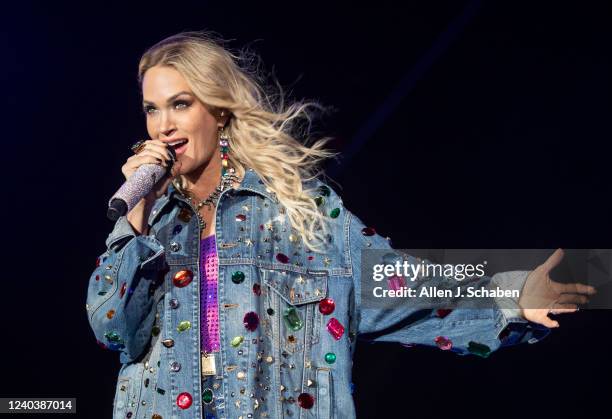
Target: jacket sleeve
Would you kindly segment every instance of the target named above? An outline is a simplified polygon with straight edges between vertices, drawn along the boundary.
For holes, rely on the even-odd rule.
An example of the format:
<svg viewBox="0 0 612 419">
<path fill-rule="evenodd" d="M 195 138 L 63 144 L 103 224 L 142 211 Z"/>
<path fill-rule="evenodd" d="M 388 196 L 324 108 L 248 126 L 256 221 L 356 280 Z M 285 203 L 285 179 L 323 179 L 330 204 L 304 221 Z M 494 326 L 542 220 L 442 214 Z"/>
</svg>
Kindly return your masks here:
<svg viewBox="0 0 612 419">
<path fill-rule="evenodd" d="M 355 288 L 355 303 L 358 326 L 357 331 L 361 339 L 372 341 L 394 341 L 408 346 L 415 345 L 426 345 L 452 351 L 461 355 L 471 354 L 486 357 L 492 352 L 502 347 L 525 342 L 533 343 L 549 334 L 549 328 L 528 321 L 521 316 L 517 301 L 509 298 L 492 298 L 486 307 L 446 309 L 419 308 L 407 303 L 404 298 L 391 298 L 391 302 L 381 309 L 363 304 L 361 289 L 364 281 L 372 278 L 362 278 L 362 253 L 364 249 L 392 249 L 389 240 L 384 238 L 370 230 L 363 230 L 367 227 L 353 214 L 346 210 L 345 229 Z M 489 277 L 485 276 L 468 278 L 460 282 L 450 280 L 450 287 L 462 286 L 470 286 L 490 288 L 496 286 L 507 289 L 521 289 L 529 271 L 515 271 L 500 273 Z M 402 257 L 410 263 L 418 264 L 421 260 L 403 253 Z M 420 286 L 418 279 L 409 286 Z"/>
<path fill-rule="evenodd" d="M 163 281 L 165 266 L 165 251 L 160 242 L 152 235 L 137 235 L 124 215 L 118 219 L 113 230 L 106 240 L 106 251 L 97 258 L 96 268 L 90 276 L 87 297 L 87 306 L 88 320 L 100 346 L 121 352 L 120 360 L 124 363 L 131 362 L 140 356 L 150 340 L 155 316 L 155 291 Z"/>
</svg>

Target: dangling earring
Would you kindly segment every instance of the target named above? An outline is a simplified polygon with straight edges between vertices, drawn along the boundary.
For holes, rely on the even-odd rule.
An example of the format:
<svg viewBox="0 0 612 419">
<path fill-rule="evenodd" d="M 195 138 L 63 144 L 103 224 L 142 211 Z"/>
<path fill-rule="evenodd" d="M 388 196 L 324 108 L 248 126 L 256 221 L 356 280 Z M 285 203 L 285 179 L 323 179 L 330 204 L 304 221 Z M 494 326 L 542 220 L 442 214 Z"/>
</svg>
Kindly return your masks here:
<svg viewBox="0 0 612 419">
<path fill-rule="evenodd" d="M 229 135 L 225 127 L 219 127 L 219 143 L 220 147 L 222 163 L 222 177 L 226 177 L 226 174 L 232 175 L 235 173 L 235 169 L 229 166 L 229 141 L 232 139 Z"/>
</svg>

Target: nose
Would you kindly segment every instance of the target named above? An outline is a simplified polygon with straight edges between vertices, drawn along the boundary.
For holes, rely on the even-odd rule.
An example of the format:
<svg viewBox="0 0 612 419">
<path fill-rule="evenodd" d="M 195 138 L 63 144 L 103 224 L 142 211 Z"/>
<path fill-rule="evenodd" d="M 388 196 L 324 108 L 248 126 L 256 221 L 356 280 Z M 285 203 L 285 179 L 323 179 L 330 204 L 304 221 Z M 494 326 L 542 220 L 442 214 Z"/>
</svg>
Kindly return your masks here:
<svg viewBox="0 0 612 419">
<path fill-rule="evenodd" d="M 171 137 L 176 129 L 175 124 L 173 120 L 170 112 L 162 111 L 159 121 L 159 125 L 158 129 L 159 137 Z"/>
</svg>

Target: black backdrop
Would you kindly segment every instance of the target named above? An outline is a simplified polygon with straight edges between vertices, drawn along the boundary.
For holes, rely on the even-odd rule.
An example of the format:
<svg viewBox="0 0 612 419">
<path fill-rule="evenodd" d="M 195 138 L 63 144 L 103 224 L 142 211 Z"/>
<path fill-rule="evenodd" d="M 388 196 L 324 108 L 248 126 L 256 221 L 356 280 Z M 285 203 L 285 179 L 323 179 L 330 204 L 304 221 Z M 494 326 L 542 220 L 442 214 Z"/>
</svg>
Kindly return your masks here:
<svg viewBox="0 0 612 419">
<path fill-rule="evenodd" d="M 336 136 L 333 147 L 346 157 L 327 166 L 347 207 L 400 248 L 611 248 L 609 169 L 611 97 L 610 9 L 601 2 L 460 2 L 405 1 L 403 6 L 298 3 L 142 2 L 115 7 L 106 2 L 71 4 L 17 2 L 2 7 L 0 30 L 4 167 L 2 272 L 0 396 L 77 396 L 79 417 L 110 418 L 118 355 L 99 349 L 88 326 L 84 309 L 87 281 L 112 225 L 105 217 L 106 201 L 123 180 L 119 167 L 129 155 L 128 145 L 146 134 L 136 79 L 138 57 L 149 46 L 164 37 L 183 30 L 215 29 L 236 47 L 250 44 L 294 98 L 312 98 L 336 109 L 317 124 L 318 133 Z M 354 361 L 355 398 L 359 417 L 404 416 L 424 417 L 505 415 L 519 417 L 563 415 L 574 412 L 586 417 L 606 415 L 610 390 L 609 311 L 584 310 L 560 319 L 561 327 L 539 344 L 499 351 L 487 359 L 464 357 L 431 349 L 360 343 Z"/>
</svg>

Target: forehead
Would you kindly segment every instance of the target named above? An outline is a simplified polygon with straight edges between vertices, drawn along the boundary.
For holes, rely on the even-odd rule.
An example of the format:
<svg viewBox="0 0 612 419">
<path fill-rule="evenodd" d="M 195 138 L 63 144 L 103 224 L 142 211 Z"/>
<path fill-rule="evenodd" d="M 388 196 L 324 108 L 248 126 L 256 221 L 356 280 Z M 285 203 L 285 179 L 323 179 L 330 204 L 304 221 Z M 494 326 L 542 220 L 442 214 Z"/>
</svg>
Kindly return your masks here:
<svg viewBox="0 0 612 419">
<path fill-rule="evenodd" d="M 165 66 L 154 66 L 145 72 L 142 85 L 143 97 L 144 100 L 153 102 L 158 101 L 162 101 L 171 96 L 181 91 L 192 92 L 186 80 L 178 71 L 171 67 Z"/>
</svg>

